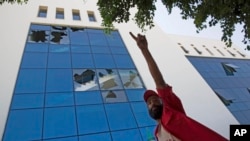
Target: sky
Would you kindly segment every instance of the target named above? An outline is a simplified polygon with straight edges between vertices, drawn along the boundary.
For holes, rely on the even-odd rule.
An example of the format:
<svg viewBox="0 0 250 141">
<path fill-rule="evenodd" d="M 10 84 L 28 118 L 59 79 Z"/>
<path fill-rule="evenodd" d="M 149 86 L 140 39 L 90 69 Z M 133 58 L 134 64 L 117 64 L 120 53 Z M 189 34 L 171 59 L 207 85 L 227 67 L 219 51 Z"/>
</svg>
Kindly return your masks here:
<svg viewBox="0 0 250 141">
<path fill-rule="evenodd" d="M 196 33 L 196 28 L 193 22 L 193 20 L 184 20 L 181 18 L 180 11 L 178 8 L 173 8 L 172 13 L 169 15 L 165 7 L 160 0 L 157 0 L 156 5 L 157 9 L 155 13 L 155 22 L 161 27 L 163 31 L 169 34 L 185 35 L 188 36 L 199 37 L 212 39 L 221 40 L 222 32 L 221 27 L 220 29 L 219 23 L 217 26 L 213 27 L 209 27 L 199 32 L 201 33 Z M 243 39 L 243 34 L 241 33 L 242 27 L 241 25 L 236 25 L 236 30 L 233 35 L 232 40 L 234 45 L 238 46 L 243 51 L 247 54 L 250 55 L 250 51 L 245 51 L 246 46 L 241 42 Z"/>
</svg>

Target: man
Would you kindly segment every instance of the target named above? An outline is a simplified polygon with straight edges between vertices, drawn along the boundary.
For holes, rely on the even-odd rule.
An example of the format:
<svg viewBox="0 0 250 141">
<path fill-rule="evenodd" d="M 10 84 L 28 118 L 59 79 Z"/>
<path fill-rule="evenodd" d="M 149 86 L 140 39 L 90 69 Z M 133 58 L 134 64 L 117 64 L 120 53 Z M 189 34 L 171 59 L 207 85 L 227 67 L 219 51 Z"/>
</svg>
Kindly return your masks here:
<svg viewBox="0 0 250 141">
<path fill-rule="evenodd" d="M 150 116 L 157 121 L 158 124 L 155 131 L 155 135 L 158 141 L 164 141 L 226 141 L 227 139 L 201 124 L 187 116 L 185 113 L 184 109 L 180 100 L 172 91 L 172 87 L 166 84 L 158 67 L 151 54 L 148 48 L 148 44 L 145 36 L 138 34 L 137 37 L 130 32 L 131 37 L 136 41 L 137 45 L 141 51 L 148 65 L 149 70 L 154 80 L 158 94 L 152 90 L 147 90 L 144 94 L 144 99 L 147 104 L 149 111 Z"/>
</svg>

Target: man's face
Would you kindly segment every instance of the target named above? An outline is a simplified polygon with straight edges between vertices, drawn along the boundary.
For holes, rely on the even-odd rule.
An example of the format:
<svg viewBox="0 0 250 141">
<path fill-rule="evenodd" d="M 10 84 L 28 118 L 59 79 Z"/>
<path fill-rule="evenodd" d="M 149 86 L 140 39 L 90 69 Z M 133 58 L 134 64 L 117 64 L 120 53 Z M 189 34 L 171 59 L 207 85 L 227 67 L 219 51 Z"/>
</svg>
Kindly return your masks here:
<svg viewBox="0 0 250 141">
<path fill-rule="evenodd" d="M 155 96 L 152 96 L 148 98 L 147 103 L 148 108 L 149 112 L 149 114 L 152 118 L 156 120 L 161 119 L 163 107 L 162 103 L 159 97 Z"/>
</svg>

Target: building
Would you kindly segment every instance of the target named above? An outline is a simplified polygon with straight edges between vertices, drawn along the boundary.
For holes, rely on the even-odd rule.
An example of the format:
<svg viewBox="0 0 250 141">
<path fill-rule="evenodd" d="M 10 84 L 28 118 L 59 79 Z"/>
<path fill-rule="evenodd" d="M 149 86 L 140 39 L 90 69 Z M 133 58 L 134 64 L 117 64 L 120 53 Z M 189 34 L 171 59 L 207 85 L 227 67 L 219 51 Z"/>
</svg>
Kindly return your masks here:
<svg viewBox="0 0 250 141">
<path fill-rule="evenodd" d="M 144 141 L 153 140 L 153 131 L 156 123 L 148 116 L 147 110 L 142 98 L 143 90 L 148 89 L 156 89 L 144 59 L 136 45 L 129 35 L 129 31 L 136 33 L 141 32 L 132 21 L 126 24 L 115 24 L 116 30 L 109 35 L 103 33 L 101 25 L 101 19 L 96 6 L 96 0 L 87 1 L 77 0 L 56 0 L 52 1 L 46 0 L 34 0 L 25 5 L 12 5 L 6 4 L 0 7 L 1 29 L 0 37 L 2 50 L 0 54 L 1 58 L 0 105 L 0 129 L 1 139 L 5 141 L 18 140 L 56 140 L 65 141 L 90 140 L 115 141 L 119 140 Z M 147 32 L 149 47 L 167 83 L 173 86 L 173 90 L 181 99 L 188 115 L 229 139 L 229 124 L 250 124 L 250 98 L 249 91 L 250 63 L 249 56 L 243 54 L 237 47 L 225 48 L 223 43 L 213 40 L 165 34 L 158 26 Z"/>
</svg>

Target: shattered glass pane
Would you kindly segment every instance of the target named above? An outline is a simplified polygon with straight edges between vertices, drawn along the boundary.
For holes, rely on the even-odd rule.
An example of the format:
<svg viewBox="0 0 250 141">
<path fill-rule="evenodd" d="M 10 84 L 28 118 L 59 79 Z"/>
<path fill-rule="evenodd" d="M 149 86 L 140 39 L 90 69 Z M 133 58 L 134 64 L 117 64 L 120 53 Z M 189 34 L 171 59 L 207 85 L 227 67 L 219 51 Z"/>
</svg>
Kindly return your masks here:
<svg viewBox="0 0 250 141">
<path fill-rule="evenodd" d="M 121 77 L 123 85 L 125 89 L 132 88 L 143 88 L 143 85 L 139 77 L 139 75 L 137 71 L 133 69 L 129 69 L 131 70 L 119 70 L 119 73 Z"/>
<path fill-rule="evenodd" d="M 91 69 L 74 69 L 73 72 L 74 85 L 75 91 L 79 91 L 94 90 L 98 90 L 98 85 L 97 83 L 95 71 Z"/>
<path fill-rule="evenodd" d="M 41 30 L 31 30 L 28 36 L 28 42 L 43 43 L 48 43 L 49 39 L 49 31 Z"/>
<path fill-rule="evenodd" d="M 98 71 L 97 69 L 99 83 L 102 90 L 109 90 L 122 89 L 122 86 L 121 81 L 116 70 L 112 69 L 99 69 Z"/>
<path fill-rule="evenodd" d="M 70 41 L 69 40 L 67 27 L 60 27 L 52 26 L 52 30 L 51 32 L 50 39 L 51 43 L 58 44 L 69 44 Z"/>
<path fill-rule="evenodd" d="M 109 103 L 122 102 L 126 102 L 127 100 L 127 98 L 124 92 L 125 91 L 115 91 L 109 90 L 111 91 L 103 91 L 102 94 L 103 100 L 105 103 Z"/>
</svg>

